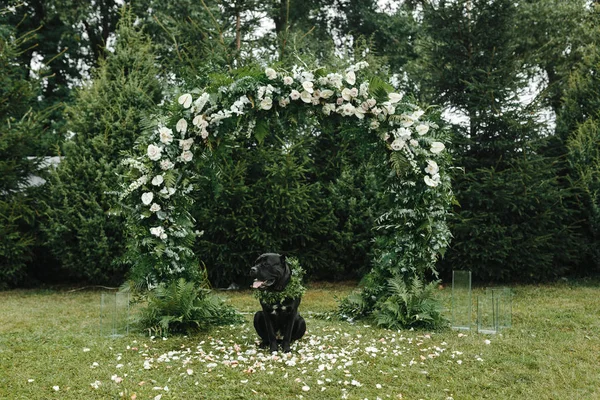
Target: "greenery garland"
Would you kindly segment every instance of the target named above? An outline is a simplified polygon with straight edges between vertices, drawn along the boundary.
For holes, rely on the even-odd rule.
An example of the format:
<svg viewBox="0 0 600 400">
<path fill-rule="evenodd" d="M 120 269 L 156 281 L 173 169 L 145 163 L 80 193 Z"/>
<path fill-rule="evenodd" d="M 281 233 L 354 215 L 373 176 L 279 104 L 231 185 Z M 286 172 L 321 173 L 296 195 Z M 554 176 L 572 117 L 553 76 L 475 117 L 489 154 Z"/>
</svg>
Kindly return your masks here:
<svg viewBox="0 0 600 400">
<path fill-rule="evenodd" d="M 293 299 L 302 297 L 306 290 L 302 283 L 305 272 L 299 264 L 299 261 L 295 258 L 288 258 L 286 261 L 291 270 L 291 277 L 289 282 L 285 289 L 279 292 L 275 291 L 269 291 L 255 290 L 254 295 L 261 303 L 272 304 L 277 304 L 281 303 L 286 299 Z"/>
</svg>

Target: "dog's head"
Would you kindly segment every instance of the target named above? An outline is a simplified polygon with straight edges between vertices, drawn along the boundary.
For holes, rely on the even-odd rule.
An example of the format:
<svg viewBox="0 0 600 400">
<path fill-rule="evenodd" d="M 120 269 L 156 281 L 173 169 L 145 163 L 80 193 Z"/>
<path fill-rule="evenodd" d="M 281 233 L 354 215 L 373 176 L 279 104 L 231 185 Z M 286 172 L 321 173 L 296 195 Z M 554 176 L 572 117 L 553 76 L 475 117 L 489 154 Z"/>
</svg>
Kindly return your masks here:
<svg viewBox="0 0 600 400">
<path fill-rule="evenodd" d="M 280 291 L 284 290 L 291 277 L 291 271 L 286 262 L 284 255 L 273 253 L 265 253 L 258 257 L 250 271 L 250 275 L 254 278 L 252 288 L 263 290 Z"/>
</svg>

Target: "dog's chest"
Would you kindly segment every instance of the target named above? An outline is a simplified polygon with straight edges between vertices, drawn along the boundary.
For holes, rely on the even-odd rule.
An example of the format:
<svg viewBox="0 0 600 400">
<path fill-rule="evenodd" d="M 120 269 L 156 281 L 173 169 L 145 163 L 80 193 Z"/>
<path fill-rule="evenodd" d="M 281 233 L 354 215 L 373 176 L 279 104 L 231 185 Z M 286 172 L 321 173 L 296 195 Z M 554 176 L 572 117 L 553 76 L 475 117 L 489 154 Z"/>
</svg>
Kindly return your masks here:
<svg viewBox="0 0 600 400">
<path fill-rule="evenodd" d="M 287 316 L 295 312 L 295 301 L 291 300 L 284 300 L 283 302 L 272 304 L 262 303 L 263 311 L 269 315 L 274 316 Z"/>
</svg>

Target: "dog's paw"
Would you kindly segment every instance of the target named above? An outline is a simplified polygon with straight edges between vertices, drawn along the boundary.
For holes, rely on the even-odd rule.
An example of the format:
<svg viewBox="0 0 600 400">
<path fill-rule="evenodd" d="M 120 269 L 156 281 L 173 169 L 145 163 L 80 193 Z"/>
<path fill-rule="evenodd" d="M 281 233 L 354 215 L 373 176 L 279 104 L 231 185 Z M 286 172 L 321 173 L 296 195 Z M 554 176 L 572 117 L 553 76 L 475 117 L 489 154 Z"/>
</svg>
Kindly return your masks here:
<svg viewBox="0 0 600 400">
<path fill-rule="evenodd" d="M 270 351 L 271 353 L 279 351 L 278 350 L 278 345 L 276 344 L 272 344 L 270 347 Z"/>
</svg>

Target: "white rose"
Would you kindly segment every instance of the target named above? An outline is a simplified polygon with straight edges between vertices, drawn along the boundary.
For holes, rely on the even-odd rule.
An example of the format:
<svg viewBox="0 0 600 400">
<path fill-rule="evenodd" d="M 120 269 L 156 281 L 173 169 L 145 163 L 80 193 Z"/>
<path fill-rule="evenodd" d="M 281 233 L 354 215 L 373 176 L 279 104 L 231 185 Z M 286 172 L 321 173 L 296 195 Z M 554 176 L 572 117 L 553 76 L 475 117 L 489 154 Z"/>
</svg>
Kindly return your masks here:
<svg viewBox="0 0 600 400">
<path fill-rule="evenodd" d="M 405 145 L 405 141 L 399 138 L 393 141 L 390 146 L 391 146 L 392 150 L 397 151 L 401 150 L 404 146 Z"/>
<path fill-rule="evenodd" d="M 178 98 L 178 103 L 182 105 L 183 105 L 183 107 L 187 109 L 188 108 L 191 106 L 193 100 L 191 94 L 187 93 L 182 95 Z"/>
<path fill-rule="evenodd" d="M 158 186 L 162 184 L 164 180 L 163 176 L 161 175 L 157 175 L 151 180 L 152 185 Z"/>
<path fill-rule="evenodd" d="M 161 148 L 153 144 L 150 144 L 147 149 L 147 154 L 150 159 L 150 160 L 155 161 L 159 160 L 161 158 L 161 154 L 162 150 Z"/>
<path fill-rule="evenodd" d="M 292 77 L 288 76 L 285 76 L 283 79 L 283 81 L 284 85 L 288 85 L 288 86 L 292 84 L 293 84 L 294 81 Z"/>
<path fill-rule="evenodd" d="M 357 98 L 359 93 L 357 88 L 353 87 L 350 91 L 350 94 L 352 98 Z"/>
<path fill-rule="evenodd" d="M 280 107 L 285 108 L 290 103 L 290 99 L 286 97 L 287 98 L 281 98 L 279 99 L 279 103 Z"/>
<path fill-rule="evenodd" d="M 270 68 L 266 68 L 265 70 L 265 74 L 267 77 L 267 78 L 271 80 L 276 79 L 277 75 L 277 73 L 274 69 Z"/>
<path fill-rule="evenodd" d="M 163 240 L 167 238 L 167 236 L 162 226 L 160 226 L 156 227 L 150 228 L 150 233 L 155 236 L 158 237 Z"/>
<path fill-rule="evenodd" d="M 439 168 L 436 162 L 432 160 L 427 160 L 427 167 L 425 168 L 425 172 L 433 176 L 439 172 Z"/>
<path fill-rule="evenodd" d="M 144 205 L 149 205 L 152 201 L 154 196 L 152 192 L 146 192 L 142 194 L 141 198 Z"/>
<path fill-rule="evenodd" d="M 181 148 L 185 151 L 190 150 L 192 145 L 194 142 L 193 138 L 187 138 L 189 139 L 181 140 L 180 139 L 179 146 Z"/>
<path fill-rule="evenodd" d="M 365 115 L 365 111 L 361 108 L 357 107 L 356 106 L 354 115 L 359 119 L 364 119 Z"/>
<path fill-rule="evenodd" d="M 271 98 L 268 97 L 261 100 L 260 104 L 260 108 L 264 110 L 269 110 L 272 108 L 273 104 L 273 102 Z"/>
<path fill-rule="evenodd" d="M 169 169 L 173 168 L 174 164 L 169 160 L 164 159 L 166 160 L 161 160 L 160 165 L 161 169 L 164 170 L 169 170 Z"/>
<path fill-rule="evenodd" d="M 333 91 L 329 89 L 325 89 L 320 92 L 320 97 L 324 99 L 329 99 L 334 93 Z"/>
<path fill-rule="evenodd" d="M 373 108 L 376 105 L 377 101 L 373 98 L 371 98 L 366 101 L 369 107 L 369 108 Z"/>
<path fill-rule="evenodd" d="M 307 103 L 311 103 L 312 101 L 312 94 L 305 90 L 300 94 L 300 98 L 303 102 Z"/>
<path fill-rule="evenodd" d="M 313 88 L 313 82 L 309 81 L 305 81 L 302 83 L 302 87 L 303 87 L 305 91 L 312 94 L 314 89 Z"/>
<path fill-rule="evenodd" d="M 429 125 L 423 124 L 419 124 L 415 129 L 419 135 L 425 135 L 429 130 Z"/>
<path fill-rule="evenodd" d="M 355 108 L 352 104 L 348 103 L 345 103 L 341 108 L 341 113 L 346 116 L 351 116 L 355 114 Z"/>
<path fill-rule="evenodd" d="M 296 100 L 300 98 L 300 91 L 299 93 L 296 89 L 292 90 L 289 96 L 292 100 Z"/>
<path fill-rule="evenodd" d="M 161 210 L 161 208 L 159 204 L 155 203 L 154 202 L 150 208 L 150 211 L 153 212 L 157 212 Z"/>
<path fill-rule="evenodd" d="M 186 120 L 182 118 L 182 119 L 179 120 L 176 125 L 176 130 L 180 133 L 185 133 L 187 130 L 188 124 Z"/>
<path fill-rule="evenodd" d="M 356 81 L 356 77 L 355 72 L 351 70 L 347 72 L 345 77 L 346 81 L 347 82 L 351 85 L 354 85 Z"/>
<path fill-rule="evenodd" d="M 390 103 L 394 104 L 399 102 L 403 97 L 403 95 L 398 93 L 389 93 L 388 96 Z"/>
<path fill-rule="evenodd" d="M 411 139 L 410 141 L 410 145 L 414 147 L 418 147 L 419 145 L 418 141 L 414 139 Z"/>
<path fill-rule="evenodd" d="M 158 132 L 159 130 L 159 137 L 161 142 L 166 144 L 170 144 L 171 143 L 173 139 L 172 130 L 166 127 L 162 126 L 160 126 Z"/>
<path fill-rule="evenodd" d="M 445 145 L 443 143 L 439 142 L 433 142 L 431 145 L 430 151 L 435 154 L 437 154 L 441 152 L 445 149 Z"/>
<path fill-rule="evenodd" d="M 189 151 L 183 151 L 183 153 L 181 155 L 181 159 L 185 162 L 190 162 L 193 158 L 193 153 Z"/>
</svg>

